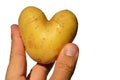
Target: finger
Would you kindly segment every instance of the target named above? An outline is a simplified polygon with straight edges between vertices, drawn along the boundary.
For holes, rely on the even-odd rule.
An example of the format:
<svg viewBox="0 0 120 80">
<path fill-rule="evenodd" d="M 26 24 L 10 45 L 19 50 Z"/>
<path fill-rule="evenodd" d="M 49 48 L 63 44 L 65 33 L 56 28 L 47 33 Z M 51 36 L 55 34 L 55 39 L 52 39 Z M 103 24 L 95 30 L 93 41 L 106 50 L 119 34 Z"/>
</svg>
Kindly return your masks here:
<svg viewBox="0 0 120 80">
<path fill-rule="evenodd" d="M 53 63 L 44 65 L 42 64 L 37 63 L 32 69 L 29 75 L 28 74 L 28 79 L 31 80 L 46 80 L 47 76 L 47 75 L 52 67 L 53 65 Z"/>
<path fill-rule="evenodd" d="M 76 64 L 78 56 L 78 51 L 79 53 L 78 48 L 75 44 L 70 43 L 66 45 L 62 50 L 56 62 L 55 68 L 50 80 L 70 80 L 71 77 L 74 71 Z"/>
<path fill-rule="evenodd" d="M 7 78 L 13 78 L 11 79 L 15 80 L 16 77 L 16 80 L 18 80 L 18 77 L 20 79 L 21 78 L 25 78 L 22 76 L 26 76 L 26 58 L 24 46 L 22 41 L 18 26 L 19 25 L 12 25 L 11 28 L 11 32 L 12 44 L 11 48 L 10 61 L 8 67 L 7 74 Z"/>
</svg>

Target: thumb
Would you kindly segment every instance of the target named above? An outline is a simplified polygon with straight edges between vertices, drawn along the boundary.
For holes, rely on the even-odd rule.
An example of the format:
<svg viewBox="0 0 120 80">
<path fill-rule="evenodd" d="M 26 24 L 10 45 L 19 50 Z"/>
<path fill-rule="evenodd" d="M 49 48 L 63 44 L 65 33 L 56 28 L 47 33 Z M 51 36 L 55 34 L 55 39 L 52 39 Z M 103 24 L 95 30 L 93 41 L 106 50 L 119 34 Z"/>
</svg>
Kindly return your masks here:
<svg viewBox="0 0 120 80">
<path fill-rule="evenodd" d="M 70 43 L 66 45 L 62 50 L 56 62 L 55 68 L 50 80 L 70 80 L 71 77 L 74 71 L 76 64 L 78 56 L 78 52 L 79 52 L 77 45 L 73 44 L 74 43 Z"/>
</svg>

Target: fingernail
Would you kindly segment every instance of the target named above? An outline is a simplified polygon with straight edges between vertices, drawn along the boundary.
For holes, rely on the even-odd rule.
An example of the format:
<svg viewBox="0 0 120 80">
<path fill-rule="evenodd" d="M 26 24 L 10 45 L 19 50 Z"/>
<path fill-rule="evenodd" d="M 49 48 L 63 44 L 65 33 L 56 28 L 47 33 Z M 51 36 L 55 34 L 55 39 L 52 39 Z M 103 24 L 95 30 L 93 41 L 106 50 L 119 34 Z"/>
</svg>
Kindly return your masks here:
<svg viewBox="0 0 120 80">
<path fill-rule="evenodd" d="M 68 46 L 66 49 L 65 55 L 66 54 L 68 56 L 76 56 L 76 55 L 78 52 L 76 48 L 74 47 L 76 46 L 70 45 L 72 46 Z"/>
</svg>

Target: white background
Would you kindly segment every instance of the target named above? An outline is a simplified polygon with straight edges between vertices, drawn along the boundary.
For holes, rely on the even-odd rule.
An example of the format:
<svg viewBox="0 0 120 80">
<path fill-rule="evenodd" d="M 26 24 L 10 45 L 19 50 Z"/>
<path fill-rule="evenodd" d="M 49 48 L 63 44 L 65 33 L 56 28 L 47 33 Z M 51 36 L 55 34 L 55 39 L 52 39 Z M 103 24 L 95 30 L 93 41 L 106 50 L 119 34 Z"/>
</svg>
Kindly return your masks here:
<svg viewBox="0 0 120 80">
<path fill-rule="evenodd" d="M 80 54 L 79 58 L 74 75 L 73 74 L 72 80 L 120 80 L 120 0 L 0 0 L 0 80 L 4 80 L 5 75 L 7 66 L 9 61 L 9 57 L 11 45 L 10 30 L 10 25 L 14 23 L 18 24 L 18 18 L 21 11 L 21 10 L 27 6 L 31 6 L 30 5 L 38 7 L 45 13 L 49 20 L 57 11 L 59 11 L 64 9 L 68 9 L 75 13 L 78 19 L 79 25 L 78 33 L 74 41 L 79 47 L 80 49 Z M 27 55 L 28 65 L 28 72 L 35 63 L 36 62 L 32 61 Z"/>
</svg>

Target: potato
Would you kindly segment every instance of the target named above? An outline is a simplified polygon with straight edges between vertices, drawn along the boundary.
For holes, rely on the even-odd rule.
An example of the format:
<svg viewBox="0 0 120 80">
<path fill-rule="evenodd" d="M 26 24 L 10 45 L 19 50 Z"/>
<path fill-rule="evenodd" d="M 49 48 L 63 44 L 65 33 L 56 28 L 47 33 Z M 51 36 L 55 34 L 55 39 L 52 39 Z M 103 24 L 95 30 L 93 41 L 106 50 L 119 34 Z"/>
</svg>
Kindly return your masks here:
<svg viewBox="0 0 120 80">
<path fill-rule="evenodd" d="M 24 9 L 23 10 L 20 15 L 19 18 L 18 22 L 21 34 L 25 47 L 26 50 L 29 56 L 34 60 L 39 63 L 46 64 L 53 63 L 51 62 L 55 61 L 58 55 L 65 44 L 70 43 L 71 43 L 76 35 L 78 26 L 77 18 L 76 17 L 71 11 L 67 10 L 63 10 L 57 13 L 53 16 L 51 20 L 47 20 L 47 19 L 44 13 L 39 9 L 33 6 L 29 6 Z"/>
</svg>

